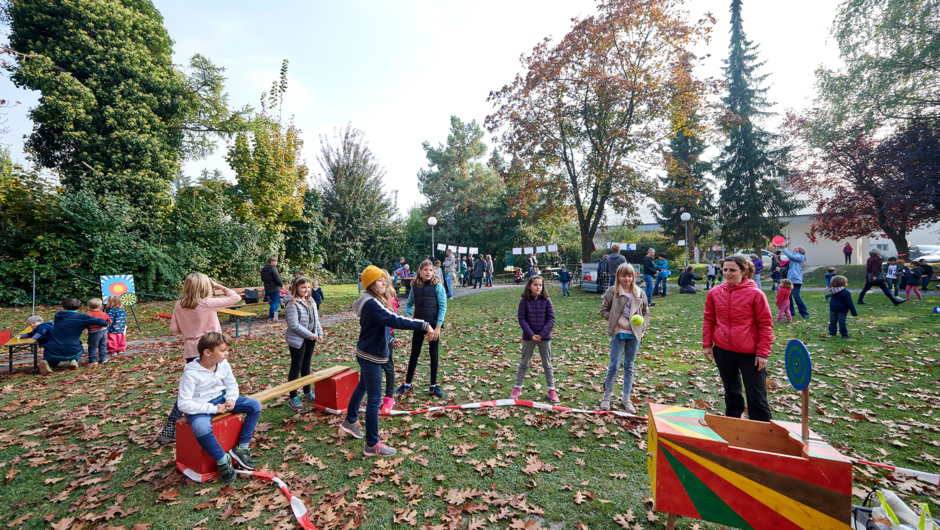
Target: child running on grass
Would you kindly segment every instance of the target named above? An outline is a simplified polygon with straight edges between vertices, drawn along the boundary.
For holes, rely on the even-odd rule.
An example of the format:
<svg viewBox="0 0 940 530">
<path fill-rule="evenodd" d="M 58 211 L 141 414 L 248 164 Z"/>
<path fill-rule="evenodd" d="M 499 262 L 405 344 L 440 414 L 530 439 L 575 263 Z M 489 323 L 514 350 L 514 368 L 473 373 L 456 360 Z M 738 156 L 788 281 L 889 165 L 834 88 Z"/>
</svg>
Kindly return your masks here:
<svg viewBox="0 0 940 530">
<path fill-rule="evenodd" d="M 788 279 L 782 279 L 780 282 L 776 298 L 776 304 L 778 308 L 777 322 L 781 322 L 785 318 L 788 323 L 792 322 L 792 316 L 789 310 L 790 304 L 790 296 L 793 286 L 792 282 Z"/>
<path fill-rule="evenodd" d="M 850 311 L 854 317 L 858 317 L 857 312 L 851 296 L 847 289 L 847 277 L 836 274 L 831 280 L 828 291 L 831 296 L 829 301 L 830 305 L 830 321 L 828 331 L 829 337 L 835 337 L 837 324 L 842 338 L 850 338 L 847 328 L 847 316 Z"/>
<path fill-rule="evenodd" d="M 97 326 L 93 325 L 88 328 L 88 348 L 89 364 L 99 362 L 104 363 L 108 363 L 107 346 L 107 327 L 112 324 L 112 319 L 104 312 L 100 310 L 103 308 L 103 301 L 99 298 L 93 298 L 88 301 L 89 312 L 87 314 L 90 316 L 107 321 L 108 326 Z"/>
<path fill-rule="evenodd" d="M 39 362 L 40 371 L 44 375 L 50 374 L 54 368 L 61 362 L 67 362 L 69 369 L 75 370 L 79 368 L 77 360 L 84 352 L 81 341 L 81 335 L 83 331 L 91 326 L 106 328 L 110 322 L 87 314 L 81 314 L 76 311 L 81 307 L 81 302 L 74 298 L 68 298 L 62 301 L 63 311 L 58 312 L 54 317 L 51 337 L 45 347 L 43 354 L 43 360 Z"/>
<path fill-rule="evenodd" d="M 123 302 L 120 296 L 113 295 L 108 297 L 106 304 L 107 309 L 106 313 L 111 318 L 111 324 L 107 329 L 107 348 L 108 354 L 118 354 L 126 351 L 126 312 L 123 306 Z"/>
<path fill-rule="evenodd" d="M 300 276 L 291 283 L 290 294 L 290 300 L 284 305 L 287 328 L 285 336 L 288 346 L 291 360 L 288 381 L 292 381 L 310 374 L 310 364 L 316 343 L 323 340 L 323 333 L 316 305 L 312 298 L 312 285 L 306 277 Z M 301 400 L 297 395 L 297 390 L 292 390 L 289 395 L 288 406 L 294 410 L 302 410 Z M 315 396 L 309 384 L 302 388 L 304 400 L 314 402 Z"/>
<path fill-rule="evenodd" d="M 447 307 L 447 301 L 446 290 L 435 274 L 433 264 L 429 261 L 425 261 L 420 264 L 417 277 L 413 284 L 406 304 L 405 315 L 426 321 L 433 325 L 435 335 L 439 337 L 446 313 Z M 408 394 L 413 390 L 412 382 L 423 344 L 423 333 L 419 330 L 415 330 L 413 334 L 411 353 L 405 382 L 395 393 L 399 395 Z M 429 394 L 442 399 L 444 395 L 437 382 L 439 362 L 439 340 L 436 338 L 428 341 L 430 361 L 430 377 Z"/>
<path fill-rule="evenodd" d="M 360 320 L 360 333 L 355 352 L 360 368 L 359 381 L 350 399 L 346 417 L 339 428 L 358 439 L 366 438 L 363 454 L 367 456 L 388 456 L 396 454 L 396 450 L 383 444 L 380 439 L 378 428 L 378 414 L 382 399 L 382 365 L 388 362 L 389 328 L 419 330 L 425 330 L 425 340 L 436 340 L 437 336 L 430 323 L 421 320 L 398 316 L 390 307 L 391 289 L 381 269 L 370 265 L 360 274 L 360 281 L 366 291 L 353 305 L 353 309 Z M 358 420 L 359 406 L 367 395 L 366 415 L 366 433 L 362 431 Z"/>
<path fill-rule="evenodd" d="M 553 403 L 559 402 L 554 382 L 550 348 L 551 332 L 555 322 L 555 316 L 552 303 L 544 287 L 542 276 L 535 276 L 528 279 L 518 309 L 518 320 L 523 332 L 521 352 L 521 359 L 517 372 L 516 382 L 509 399 L 517 399 L 521 394 L 523 382 L 535 348 L 538 347 L 546 382 L 548 399 Z"/>
<path fill-rule="evenodd" d="M 908 284 L 905 289 L 907 301 L 911 299 L 910 295 L 911 295 L 912 290 L 917 297 L 917 301 L 923 301 L 923 299 L 919 289 L 922 282 L 923 274 L 923 270 L 916 263 L 912 263 L 912 265 L 909 269 L 909 275 Z"/>
<path fill-rule="evenodd" d="M 635 414 L 636 410 L 630 399 L 632 391 L 635 360 L 643 335 L 649 326 L 650 313 L 645 293 L 635 285 L 635 270 L 631 264 L 623 263 L 616 269 L 616 283 L 605 292 L 599 313 L 608 321 L 607 333 L 610 337 L 610 361 L 604 384 L 604 393 L 600 404 L 601 410 L 610 410 L 610 401 L 622 356 L 624 371 L 624 382 L 622 398 L 622 404 L 628 413 Z M 639 324 L 634 323 L 632 319 L 638 315 L 644 320 Z"/>
<path fill-rule="evenodd" d="M 227 358 L 232 339 L 226 334 L 217 332 L 209 332 L 199 339 L 197 346 L 200 355 L 198 361 L 186 364 L 179 385 L 177 407 L 184 413 L 197 441 L 202 448 L 217 464 L 221 480 L 225 483 L 232 483 L 236 477 L 233 461 L 246 470 L 255 470 L 255 465 L 250 456 L 249 445 L 262 409 L 260 401 L 239 395 L 239 388 Z M 212 430 L 212 415 L 226 413 L 246 413 L 236 446 L 227 453 L 221 447 Z"/>
</svg>

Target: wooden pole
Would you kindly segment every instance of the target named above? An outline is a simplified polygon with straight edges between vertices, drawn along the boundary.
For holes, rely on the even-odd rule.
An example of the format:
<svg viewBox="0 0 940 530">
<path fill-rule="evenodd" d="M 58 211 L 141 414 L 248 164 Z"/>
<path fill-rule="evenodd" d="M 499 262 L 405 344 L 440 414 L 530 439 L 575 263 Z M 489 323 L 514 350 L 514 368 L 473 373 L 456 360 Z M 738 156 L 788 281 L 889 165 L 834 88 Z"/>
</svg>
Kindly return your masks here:
<svg viewBox="0 0 940 530">
<path fill-rule="evenodd" d="M 808 423 L 809 405 L 809 390 L 808 386 L 802 392 L 802 435 L 804 444 L 809 444 L 809 427 Z"/>
</svg>

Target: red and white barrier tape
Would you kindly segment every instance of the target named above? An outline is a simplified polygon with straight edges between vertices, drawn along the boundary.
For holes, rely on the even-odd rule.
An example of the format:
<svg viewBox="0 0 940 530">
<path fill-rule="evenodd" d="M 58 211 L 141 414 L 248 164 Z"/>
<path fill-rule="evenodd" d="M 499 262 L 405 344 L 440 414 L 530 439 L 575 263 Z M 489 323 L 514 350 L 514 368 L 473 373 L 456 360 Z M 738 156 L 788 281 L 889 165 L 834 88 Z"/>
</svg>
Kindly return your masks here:
<svg viewBox="0 0 940 530">
<path fill-rule="evenodd" d="M 317 530 L 309 518 L 307 509 L 301 500 L 291 494 L 285 483 L 275 476 L 265 472 L 236 470 L 236 473 L 244 474 L 275 483 L 289 501 L 293 513 L 296 519 L 302 528 L 306 530 Z"/>
<path fill-rule="evenodd" d="M 502 399 L 496 400 L 465 404 L 435 407 L 414 411 L 406 411 L 386 409 L 380 409 L 380 415 L 388 416 L 403 415 L 414 415 L 443 410 L 465 409 L 475 409 L 508 406 L 522 406 L 559 412 L 571 412 L 588 414 L 611 415 L 639 420 L 646 420 L 646 416 L 639 416 L 619 411 L 602 411 L 571 408 L 519 399 Z"/>
<path fill-rule="evenodd" d="M 913 477 L 935 486 L 940 486 L 940 475 L 936 474 L 923 472 L 889 465 L 862 460 L 850 457 L 847 457 L 854 463 L 874 466 L 890 470 L 902 475 Z"/>
</svg>

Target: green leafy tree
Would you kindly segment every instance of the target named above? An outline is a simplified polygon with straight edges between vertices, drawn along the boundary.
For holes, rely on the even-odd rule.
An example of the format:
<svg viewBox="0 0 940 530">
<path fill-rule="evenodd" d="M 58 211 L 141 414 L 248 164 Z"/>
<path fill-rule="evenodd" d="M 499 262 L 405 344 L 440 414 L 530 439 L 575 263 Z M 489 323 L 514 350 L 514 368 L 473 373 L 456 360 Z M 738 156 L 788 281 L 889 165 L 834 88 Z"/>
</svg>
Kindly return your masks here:
<svg viewBox="0 0 940 530">
<path fill-rule="evenodd" d="M 816 72 L 819 91 L 818 103 L 833 126 L 841 128 L 843 124 L 862 125 L 871 131 L 886 120 L 902 120 L 918 117 L 940 118 L 940 0 L 842 0 L 832 26 L 832 34 L 839 48 L 842 67 L 838 69 L 821 68 Z"/>
<path fill-rule="evenodd" d="M 665 187 L 659 197 L 659 207 L 656 217 L 657 221 L 663 232 L 675 239 L 686 239 L 686 226 L 680 217 L 682 213 L 689 213 L 692 217 L 689 227 L 687 249 L 695 248 L 698 233 L 705 236 L 713 229 L 715 222 L 714 196 L 711 190 L 709 175 L 711 163 L 700 160 L 708 145 L 702 137 L 702 131 L 696 127 L 697 121 L 693 118 L 689 127 L 679 128 L 676 134 L 671 140 L 665 158 L 667 174 L 660 179 Z"/>
<path fill-rule="evenodd" d="M 499 239 L 499 228 L 507 212 L 503 199 L 505 187 L 494 168 L 486 162 L 487 147 L 483 140 L 484 132 L 475 120 L 467 123 L 452 115 L 447 143 L 433 147 L 429 141 L 422 144 L 428 161 L 428 167 L 419 171 L 418 176 L 421 192 L 429 199 L 425 209 L 425 219 L 430 215 L 438 215 L 439 223 L 436 232 L 437 240 L 453 245 L 478 247 L 485 253 L 495 253 Z"/>
<path fill-rule="evenodd" d="M 722 241 L 730 246 L 757 248 L 765 246 L 768 239 L 780 234 L 785 224 L 778 219 L 795 211 L 796 204 L 783 190 L 781 184 L 789 173 L 784 165 L 787 148 L 775 146 L 777 136 L 761 128 L 757 122 L 771 114 L 767 110 L 771 105 L 765 98 L 766 88 L 761 87 L 769 75 L 757 75 L 756 72 L 764 63 L 758 61 L 756 45 L 745 37 L 741 12 L 742 0 L 732 0 L 730 54 L 723 64 L 728 91 L 723 100 L 733 117 L 724 124 L 728 140 L 717 160 L 715 173 L 721 184 L 719 207 L 722 213 L 720 232 Z"/>
<path fill-rule="evenodd" d="M 491 133 L 501 131 L 501 144 L 512 158 L 505 178 L 511 178 L 511 188 L 522 193 L 511 200 L 513 214 L 525 212 L 535 203 L 541 204 L 542 215 L 552 215 L 565 208 L 572 208 L 582 233 L 582 259 L 590 259 L 592 240 L 609 209 L 635 217 L 641 196 L 655 191 L 654 183 L 637 168 L 636 160 L 660 149 L 673 134 L 672 124 L 681 122 L 696 105 L 676 104 L 679 93 L 693 101 L 704 101 L 714 84 L 692 78 L 687 65 L 697 61 L 690 48 L 707 39 L 714 21 L 710 15 L 692 23 L 678 0 L 607 0 L 598 2 L 598 14 L 574 21 L 572 29 L 556 44 L 547 39 L 536 46 L 530 56 L 521 59 L 527 72 L 487 98 L 498 108 L 485 122 Z"/>
<path fill-rule="evenodd" d="M 285 247 L 285 258 L 290 262 L 292 267 L 299 267 L 307 269 L 315 269 L 322 266 L 325 256 L 324 244 L 329 235 L 326 231 L 323 218 L 323 206 L 321 194 L 316 190 L 311 188 L 306 190 L 303 199 L 304 208 L 302 217 L 290 223 L 286 234 Z"/>
<path fill-rule="evenodd" d="M 364 139 L 364 134 L 350 124 L 343 130 L 335 130 L 333 145 L 326 137 L 321 135 L 321 150 L 317 158 L 323 172 L 319 180 L 320 191 L 322 195 L 324 218 L 331 235 L 326 251 L 326 267 L 338 275 L 352 276 L 357 274 L 365 263 L 391 263 L 391 256 L 397 248 L 393 242 L 401 232 L 401 225 L 393 223 L 397 207 L 397 194 L 385 192 L 383 188 L 385 171 Z"/>
<path fill-rule="evenodd" d="M 157 212 L 169 205 L 169 186 L 183 157 L 204 155 L 212 148 L 211 136 L 231 132 L 239 121 L 239 113 L 228 113 L 220 69 L 199 55 L 190 62 L 193 72 L 189 77 L 172 65 L 172 40 L 163 25 L 162 17 L 150 0 L 94 0 L 70 2 L 49 2 L 41 0 L 6 1 L 2 15 L 9 28 L 9 44 L 18 59 L 7 66 L 15 86 L 41 92 L 38 105 L 28 112 L 35 125 L 25 147 L 40 166 L 57 170 L 65 187 L 72 191 L 88 189 L 97 195 L 123 194 L 133 207 L 143 207 L 142 212 Z"/>
<path fill-rule="evenodd" d="M 226 158 L 235 173 L 239 189 L 251 200 L 245 205 L 253 218 L 272 230 L 281 231 L 290 223 L 301 219 L 303 211 L 303 196 L 306 186 L 308 168 L 301 158 L 302 141 L 299 132 L 290 119 L 286 124 L 282 120 L 283 98 L 287 88 L 287 60 L 282 66 L 279 82 L 273 83 L 270 93 L 262 96 L 262 109 L 250 133 L 238 133 L 233 144 L 230 148 Z"/>
</svg>

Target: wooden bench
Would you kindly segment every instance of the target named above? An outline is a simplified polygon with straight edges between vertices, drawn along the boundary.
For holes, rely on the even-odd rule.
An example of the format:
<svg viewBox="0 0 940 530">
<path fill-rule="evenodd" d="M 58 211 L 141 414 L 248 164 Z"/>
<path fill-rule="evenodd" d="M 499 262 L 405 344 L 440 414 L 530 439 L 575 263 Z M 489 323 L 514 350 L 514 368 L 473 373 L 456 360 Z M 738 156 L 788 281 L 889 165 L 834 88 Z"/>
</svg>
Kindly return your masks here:
<svg viewBox="0 0 940 530">
<path fill-rule="evenodd" d="M 9 373 L 13 372 L 13 357 L 14 353 L 22 351 L 32 351 L 34 363 L 33 365 L 34 369 L 38 369 L 38 342 L 34 339 L 23 339 L 19 336 L 33 331 L 31 327 L 27 327 L 17 334 L 11 339 L 5 342 L 5 346 L 9 348 Z"/>
<path fill-rule="evenodd" d="M 222 314 L 229 315 L 230 321 L 234 320 L 236 327 L 236 337 L 239 337 L 239 324 L 242 318 L 247 318 L 248 326 L 248 333 L 251 334 L 251 319 L 255 314 L 247 312 L 233 309 L 224 308 L 216 310 L 218 314 Z"/>
</svg>

